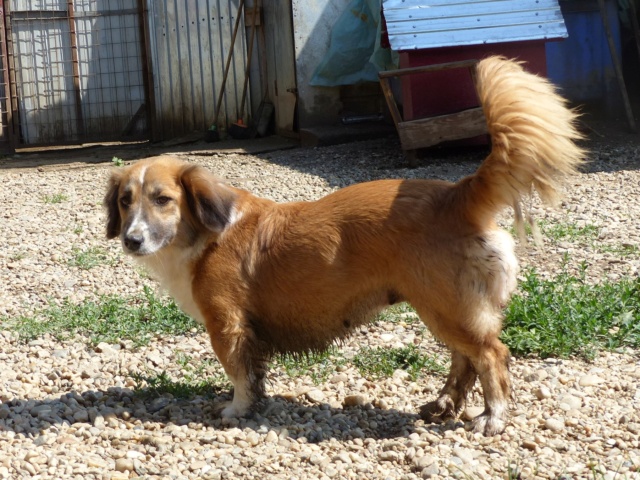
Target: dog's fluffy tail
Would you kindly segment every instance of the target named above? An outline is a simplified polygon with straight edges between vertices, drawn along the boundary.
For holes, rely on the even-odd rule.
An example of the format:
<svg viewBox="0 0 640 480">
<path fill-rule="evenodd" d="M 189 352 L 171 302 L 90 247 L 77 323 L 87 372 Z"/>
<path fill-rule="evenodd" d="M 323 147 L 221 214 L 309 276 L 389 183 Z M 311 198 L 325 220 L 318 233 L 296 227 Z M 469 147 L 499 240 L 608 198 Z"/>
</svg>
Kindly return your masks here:
<svg viewBox="0 0 640 480">
<path fill-rule="evenodd" d="M 516 216 L 516 226 L 523 232 L 520 201 L 536 190 L 544 202 L 553 203 L 557 200 L 563 182 L 570 174 L 575 174 L 585 155 L 585 151 L 576 145 L 575 141 L 583 138 L 576 128 L 577 113 L 567 107 L 565 99 L 556 93 L 554 86 L 545 79 L 525 71 L 519 62 L 495 56 L 484 59 L 479 63 L 477 73 L 477 85 L 478 93 L 486 118 L 493 149 L 475 174 L 461 181 L 458 186 L 464 205 L 465 214 L 471 221 L 486 225 L 499 211 L 508 206 L 513 206 Z"/>
</svg>

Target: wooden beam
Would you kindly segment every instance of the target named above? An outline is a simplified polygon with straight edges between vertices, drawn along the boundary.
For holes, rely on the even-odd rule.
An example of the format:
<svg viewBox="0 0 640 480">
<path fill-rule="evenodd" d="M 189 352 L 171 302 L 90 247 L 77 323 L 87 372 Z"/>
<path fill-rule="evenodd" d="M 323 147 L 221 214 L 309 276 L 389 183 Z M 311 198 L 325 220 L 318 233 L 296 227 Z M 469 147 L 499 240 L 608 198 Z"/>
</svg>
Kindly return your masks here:
<svg viewBox="0 0 640 480">
<path fill-rule="evenodd" d="M 403 122 L 399 123 L 398 130 L 403 150 L 411 150 L 428 147 L 442 142 L 470 138 L 487 133 L 487 127 L 484 112 L 480 106 L 455 113 Z"/>
</svg>

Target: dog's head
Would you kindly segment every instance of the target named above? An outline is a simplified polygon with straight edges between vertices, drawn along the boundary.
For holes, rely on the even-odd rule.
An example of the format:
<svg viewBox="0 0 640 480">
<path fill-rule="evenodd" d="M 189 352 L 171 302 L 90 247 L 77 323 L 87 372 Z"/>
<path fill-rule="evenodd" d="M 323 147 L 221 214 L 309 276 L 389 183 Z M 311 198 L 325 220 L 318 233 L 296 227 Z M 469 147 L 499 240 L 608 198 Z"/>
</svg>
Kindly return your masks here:
<svg viewBox="0 0 640 480">
<path fill-rule="evenodd" d="M 141 161 L 121 170 L 114 171 L 110 177 L 104 201 L 107 212 L 106 234 L 109 239 L 120 237 L 125 253 L 140 256 L 153 254 L 170 245 L 190 246 L 204 233 L 220 234 L 231 221 L 237 196 L 235 192 L 202 167 L 195 166 L 167 156 L 162 156 Z"/>
</svg>

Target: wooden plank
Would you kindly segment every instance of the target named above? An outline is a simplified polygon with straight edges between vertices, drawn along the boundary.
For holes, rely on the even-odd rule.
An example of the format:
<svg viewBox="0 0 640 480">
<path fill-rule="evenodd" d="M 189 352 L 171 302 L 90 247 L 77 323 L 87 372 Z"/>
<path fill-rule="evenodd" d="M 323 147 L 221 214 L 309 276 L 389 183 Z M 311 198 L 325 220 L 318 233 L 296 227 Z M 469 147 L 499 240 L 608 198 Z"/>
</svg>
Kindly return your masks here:
<svg viewBox="0 0 640 480">
<path fill-rule="evenodd" d="M 467 60 L 437 64 L 408 68 L 378 72 L 379 78 L 397 77 L 407 75 L 424 73 L 449 69 L 458 68 L 466 68 L 475 66 L 478 62 L 478 60 L 473 59 Z"/>
<path fill-rule="evenodd" d="M 474 108 L 451 114 L 398 123 L 398 130 L 403 150 L 411 150 L 428 147 L 442 142 L 469 138 L 487 133 L 487 129 L 485 117 L 481 107 Z"/>
<path fill-rule="evenodd" d="M 397 106 L 393 93 L 390 86 L 388 78 L 380 78 L 380 83 L 386 102 L 395 125 L 396 129 L 398 129 L 398 125 L 402 122 L 402 117 Z"/>
</svg>

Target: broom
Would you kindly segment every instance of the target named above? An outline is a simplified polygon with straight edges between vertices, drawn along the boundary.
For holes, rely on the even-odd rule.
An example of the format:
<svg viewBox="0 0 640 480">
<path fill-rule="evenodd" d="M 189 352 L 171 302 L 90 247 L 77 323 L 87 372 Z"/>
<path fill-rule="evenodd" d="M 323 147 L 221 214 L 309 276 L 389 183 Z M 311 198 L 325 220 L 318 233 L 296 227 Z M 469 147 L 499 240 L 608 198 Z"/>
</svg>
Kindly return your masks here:
<svg viewBox="0 0 640 480">
<path fill-rule="evenodd" d="M 217 127 L 217 122 L 221 108 L 223 96 L 233 52 L 236 37 L 240 21 L 244 8 L 244 0 L 240 0 L 231 40 L 229 52 L 225 66 L 222 82 L 217 101 L 216 106 L 213 123 L 205 134 L 205 141 L 210 142 L 216 142 L 220 140 L 220 136 Z"/>
<path fill-rule="evenodd" d="M 251 19 L 252 22 L 248 49 L 247 54 L 247 61 L 241 100 L 240 115 L 244 114 L 245 103 L 247 94 L 247 90 L 252 56 L 256 27 L 256 16 L 258 8 L 258 4 L 257 0 L 254 0 L 254 2 Z M 240 117 L 237 122 L 230 125 L 228 129 L 228 133 L 232 138 L 239 139 L 246 139 L 254 136 L 252 130 L 248 126 L 243 123 L 242 117 Z"/>
</svg>

